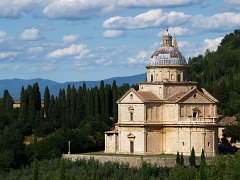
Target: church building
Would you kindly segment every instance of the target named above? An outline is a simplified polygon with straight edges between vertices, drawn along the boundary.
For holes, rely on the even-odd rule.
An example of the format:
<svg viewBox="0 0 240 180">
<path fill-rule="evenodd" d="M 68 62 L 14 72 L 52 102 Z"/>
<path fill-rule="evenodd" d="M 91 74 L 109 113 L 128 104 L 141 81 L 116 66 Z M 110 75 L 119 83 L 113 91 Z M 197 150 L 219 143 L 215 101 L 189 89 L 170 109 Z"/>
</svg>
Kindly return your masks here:
<svg viewBox="0 0 240 180">
<path fill-rule="evenodd" d="M 163 43 L 152 55 L 146 67 L 147 73 L 147 81 L 139 83 L 139 90 L 130 89 L 117 101 L 118 105 L 118 121 L 115 126 L 115 130 L 105 132 L 105 153 L 160 154 L 175 154 L 178 152 L 184 155 L 190 155 L 194 147 L 196 156 L 200 156 L 203 148 L 206 156 L 216 156 L 218 144 L 217 107 L 217 100 L 203 88 L 198 88 L 197 82 L 188 81 L 187 72 L 188 66 L 183 55 L 179 51 L 176 40 L 167 30 L 163 35 Z"/>
</svg>

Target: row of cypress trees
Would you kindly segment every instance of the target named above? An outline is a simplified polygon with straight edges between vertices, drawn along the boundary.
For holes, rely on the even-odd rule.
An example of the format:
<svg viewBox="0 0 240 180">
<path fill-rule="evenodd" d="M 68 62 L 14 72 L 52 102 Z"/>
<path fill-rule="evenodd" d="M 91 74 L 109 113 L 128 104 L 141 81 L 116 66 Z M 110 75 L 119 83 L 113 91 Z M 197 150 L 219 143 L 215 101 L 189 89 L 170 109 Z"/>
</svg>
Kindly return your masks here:
<svg viewBox="0 0 240 180">
<path fill-rule="evenodd" d="M 30 85 L 25 89 L 22 86 L 20 101 L 20 108 L 17 114 L 18 124 L 21 128 L 24 135 L 29 135 L 34 132 L 39 135 L 44 136 L 51 133 L 60 128 L 74 129 L 83 126 L 90 119 L 104 123 L 102 131 L 106 130 L 112 127 L 117 120 L 117 106 L 116 102 L 118 98 L 126 92 L 130 85 L 126 84 L 119 87 L 116 85 L 116 81 L 113 81 L 112 85 L 106 84 L 106 86 L 102 80 L 99 85 L 101 86 L 88 89 L 85 83 L 77 89 L 74 85 L 72 86 L 68 85 L 67 89 L 60 89 L 58 96 L 51 95 L 48 87 L 46 87 L 43 97 L 40 95 L 39 87 L 37 83 Z M 3 96 L 4 108 L 8 108 L 7 112 L 11 113 L 13 100 L 6 90 L 6 94 Z M 8 101 L 9 105 L 5 105 L 6 98 Z"/>
</svg>

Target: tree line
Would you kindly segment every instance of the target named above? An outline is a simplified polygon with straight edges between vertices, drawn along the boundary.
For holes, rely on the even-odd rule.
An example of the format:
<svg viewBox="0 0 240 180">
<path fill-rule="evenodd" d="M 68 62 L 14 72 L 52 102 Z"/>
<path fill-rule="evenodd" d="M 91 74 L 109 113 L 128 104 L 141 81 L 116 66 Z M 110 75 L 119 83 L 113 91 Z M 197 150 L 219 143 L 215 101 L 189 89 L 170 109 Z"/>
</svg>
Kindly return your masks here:
<svg viewBox="0 0 240 180">
<path fill-rule="evenodd" d="M 68 141 L 71 141 L 71 153 L 78 153 L 92 151 L 104 150 L 104 131 L 110 130 L 117 121 L 117 106 L 116 101 L 121 96 L 131 87 L 127 84 L 118 87 L 115 80 L 110 86 L 101 81 L 99 87 L 87 88 L 85 83 L 77 89 L 76 87 L 68 85 L 67 89 L 60 89 L 58 96 L 53 96 L 47 86 L 42 97 L 37 83 L 30 85 L 26 88 L 22 87 L 20 98 L 20 108 L 13 108 L 14 101 L 7 90 L 4 91 L 3 97 L 0 101 L 0 170 L 8 170 L 11 168 L 17 168 L 30 163 L 36 158 L 39 160 L 59 157 L 68 151 L 67 146 Z M 33 143 L 34 136 L 36 139 L 36 143 Z M 31 145 L 25 145 L 29 143 Z"/>
</svg>

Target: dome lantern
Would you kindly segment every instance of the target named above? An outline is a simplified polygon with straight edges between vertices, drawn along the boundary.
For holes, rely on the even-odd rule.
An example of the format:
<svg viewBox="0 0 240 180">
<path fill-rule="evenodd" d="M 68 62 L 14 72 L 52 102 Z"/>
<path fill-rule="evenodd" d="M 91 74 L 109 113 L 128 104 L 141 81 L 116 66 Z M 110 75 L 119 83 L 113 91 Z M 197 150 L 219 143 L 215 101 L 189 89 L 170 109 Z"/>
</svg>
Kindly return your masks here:
<svg viewBox="0 0 240 180">
<path fill-rule="evenodd" d="M 172 39 L 172 35 L 166 29 L 166 31 L 163 35 L 163 43 L 152 55 L 150 60 L 148 64 L 148 66 L 159 65 L 187 65 L 186 61 L 184 57 L 181 53 L 178 48 L 177 43 L 175 36 Z"/>
</svg>

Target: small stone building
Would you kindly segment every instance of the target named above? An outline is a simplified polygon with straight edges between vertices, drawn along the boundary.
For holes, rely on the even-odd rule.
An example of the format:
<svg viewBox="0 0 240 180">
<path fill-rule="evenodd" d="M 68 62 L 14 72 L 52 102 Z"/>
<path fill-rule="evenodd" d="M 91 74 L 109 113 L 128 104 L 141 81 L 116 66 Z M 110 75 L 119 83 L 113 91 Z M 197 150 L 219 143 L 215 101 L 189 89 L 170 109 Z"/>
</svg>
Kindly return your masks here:
<svg viewBox="0 0 240 180">
<path fill-rule="evenodd" d="M 200 156 L 203 148 L 206 156 L 213 156 L 217 154 L 218 138 L 217 115 L 217 100 L 203 88 L 199 89 L 196 82 L 187 81 L 187 70 L 188 66 L 183 56 L 179 51 L 176 40 L 167 30 L 163 37 L 163 44 L 153 54 L 147 66 L 147 81 L 139 83 L 139 90 L 130 89 L 117 101 L 118 105 L 118 121 L 114 130 L 105 132 L 105 153 L 122 153 L 145 154 L 176 154 L 177 151 L 186 155 L 190 155 L 192 147 L 194 147 L 196 156 Z"/>
</svg>

